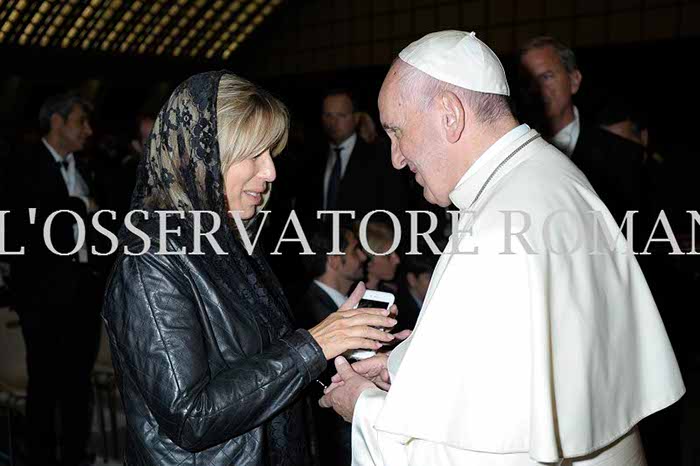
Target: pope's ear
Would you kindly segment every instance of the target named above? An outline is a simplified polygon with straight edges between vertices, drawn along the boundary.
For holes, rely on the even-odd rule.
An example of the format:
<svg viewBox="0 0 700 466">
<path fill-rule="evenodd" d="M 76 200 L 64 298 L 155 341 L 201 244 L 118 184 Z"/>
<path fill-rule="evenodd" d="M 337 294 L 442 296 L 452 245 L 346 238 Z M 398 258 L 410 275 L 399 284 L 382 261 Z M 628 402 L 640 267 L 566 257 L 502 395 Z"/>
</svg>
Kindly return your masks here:
<svg viewBox="0 0 700 466">
<path fill-rule="evenodd" d="M 465 123 L 465 110 L 459 98 L 453 92 L 445 91 L 440 98 L 440 109 L 442 113 L 441 122 L 448 142 L 452 143 L 456 143 L 460 138 L 464 129 Z"/>
</svg>

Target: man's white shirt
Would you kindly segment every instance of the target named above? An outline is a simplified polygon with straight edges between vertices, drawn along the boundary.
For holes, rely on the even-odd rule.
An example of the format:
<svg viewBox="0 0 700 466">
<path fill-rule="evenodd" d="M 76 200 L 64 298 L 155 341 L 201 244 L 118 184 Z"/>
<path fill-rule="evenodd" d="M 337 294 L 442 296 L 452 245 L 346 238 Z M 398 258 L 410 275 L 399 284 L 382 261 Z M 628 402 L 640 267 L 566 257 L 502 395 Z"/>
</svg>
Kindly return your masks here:
<svg viewBox="0 0 700 466">
<path fill-rule="evenodd" d="M 67 154 L 65 158 L 61 157 L 45 138 L 42 138 L 42 142 L 51 154 L 56 163 L 60 164 L 60 171 L 70 197 L 78 197 L 85 203 L 86 209 L 90 209 L 89 200 L 90 195 L 88 186 L 76 168 L 75 158 L 73 153 Z M 87 245 L 84 243 L 82 247 L 78 252 L 79 263 L 87 263 L 88 254 Z M 73 226 L 75 240 L 78 241 L 78 225 Z M 63 165 L 63 162 L 67 162 L 69 167 L 65 168 Z"/>
<path fill-rule="evenodd" d="M 322 289 L 334 302 L 338 308 L 349 298 L 335 289 L 317 280 L 314 280 L 314 283 Z"/>
<path fill-rule="evenodd" d="M 580 123 L 579 112 L 576 106 L 574 106 L 574 120 L 562 129 L 552 138 L 550 142 L 561 151 L 569 157 L 571 157 L 575 149 L 580 133 Z"/>
</svg>

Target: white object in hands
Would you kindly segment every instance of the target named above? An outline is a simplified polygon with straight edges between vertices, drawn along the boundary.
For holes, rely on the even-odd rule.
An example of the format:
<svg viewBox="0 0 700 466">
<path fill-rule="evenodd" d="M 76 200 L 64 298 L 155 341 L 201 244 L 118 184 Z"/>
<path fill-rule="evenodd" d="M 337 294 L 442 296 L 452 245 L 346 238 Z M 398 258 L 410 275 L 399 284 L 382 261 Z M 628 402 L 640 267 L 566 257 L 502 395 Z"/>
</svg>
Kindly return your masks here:
<svg viewBox="0 0 700 466">
<path fill-rule="evenodd" d="M 373 290 L 366 290 L 357 306 L 354 308 L 378 308 L 387 309 L 391 307 L 395 300 L 395 296 L 391 293 Z M 352 350 L 345 353 L 345 357 L 349 359 L 359 360 L 366 359 L 375 355 L 377 351 L 362 349 Z"/>
</svg>

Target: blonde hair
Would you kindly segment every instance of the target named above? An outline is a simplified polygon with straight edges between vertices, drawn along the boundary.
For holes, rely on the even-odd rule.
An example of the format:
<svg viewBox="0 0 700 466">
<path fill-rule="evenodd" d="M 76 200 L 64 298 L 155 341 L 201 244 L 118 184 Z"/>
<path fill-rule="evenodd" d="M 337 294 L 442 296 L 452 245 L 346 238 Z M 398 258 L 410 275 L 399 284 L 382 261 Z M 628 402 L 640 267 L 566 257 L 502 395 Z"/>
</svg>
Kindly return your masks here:
<svg viewBox="0 0 700 466">
<path fill-rule="evenodd" d="M 217 97 L 217 137 L 219 145 L 222 176 L 225 176 L 227 171 L 233 164 L 256 156 L 269 149 L 273 157 L 279 155 L 287 144 L 290 118 L 286 106 L 268 92 L 245 79 L 233 74 L 226 74 L 220 78 Z M 270 189 L 265 194 L 261 208 L 265 205 L 269 197 Z"/>
<path fill-rule="evenodd" d="M 269 148 L 272 156 L 276 156 L 285 148 L 288 139 L 289 123 L 289 114 L 285 105 L 265 90 L 242 78 L 232 74 L 222 75 L 219 85 L 217 97 L 217 127 L 221 161 L 222 175 L 235 163 L 258 155 Z"/>
<path fill-rule="evenodd" d="M 378 222 L 368 222 L 366 229 L 367 246 L 373 251 L 380 253 L 385 253 L 390 247 L 394 238 L 393 228 L 384 223 Z M 365 251 L 370 258 L 375 256 L 369 251 Z"/>
</svg>

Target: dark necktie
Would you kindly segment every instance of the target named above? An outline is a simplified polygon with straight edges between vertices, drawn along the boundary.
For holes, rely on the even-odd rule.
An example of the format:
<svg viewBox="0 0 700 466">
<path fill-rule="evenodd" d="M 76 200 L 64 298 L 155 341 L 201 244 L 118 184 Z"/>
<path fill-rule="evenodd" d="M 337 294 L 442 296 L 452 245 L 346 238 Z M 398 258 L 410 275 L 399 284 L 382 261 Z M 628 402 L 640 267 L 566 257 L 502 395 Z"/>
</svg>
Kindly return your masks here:
<svg viewBox="0 0 700 466">
<path fill-rule="evenodd" d="M 337 147 L 333 149 L 335 152 L 336 158 L 329 178 L 326 201 L 326 210 L 334 210 L 336 207 L 338 191 L 341 179 L 341 159 L 340 155 L 343 148 Z"/>
<path fill-rule="evenodd" d="M 64 169 L 67 170 L 69 169 L 69 162 L 65 160 L 61 160 L 63 161 L 59 161 L 56 163 L 60 166 L 59 167 Z"/>
</svg>

